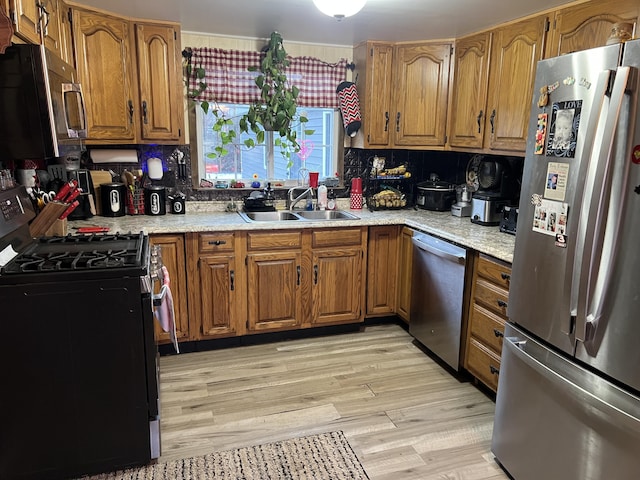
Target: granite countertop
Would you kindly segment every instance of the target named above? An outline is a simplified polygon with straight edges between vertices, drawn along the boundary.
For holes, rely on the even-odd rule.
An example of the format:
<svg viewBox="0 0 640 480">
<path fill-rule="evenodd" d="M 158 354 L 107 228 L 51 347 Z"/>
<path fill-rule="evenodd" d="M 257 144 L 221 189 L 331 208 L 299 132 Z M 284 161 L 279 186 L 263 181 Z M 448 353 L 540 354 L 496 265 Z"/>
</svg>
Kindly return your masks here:
<svg viewBox="0 0 640 480">
<path fill-rule="evenodd" d="M 399 224 L 434 235 L 510 263 L 512 262 L 516 236 L 500 232 L 498 227 L 490 227 L 473 224 L 468 217 L 464 218 L 455 217 L 448 212 L 435 212 L 423 210 L 390 210 L 386 211 L 348 210 L 360 218 L 356 220 L 273 222 L 246 222 L 235 212 L 220 211 L 225 207 L 213 202 L 187 202 L 186 214 L 180 215 L 148 216 L 148 215 L 116 217 L 108 217 L 96 216 L 90 219 L 69 222 L 69 229 L 72 234 L 75 228 L 83 226 L 108 226 L 112 232 L 139 231 L 150 234 L 160 234 L 217 231 L 252 230 L 263 229 L 267 230 L 304 228 L 392 225 Z"/>
</svg>

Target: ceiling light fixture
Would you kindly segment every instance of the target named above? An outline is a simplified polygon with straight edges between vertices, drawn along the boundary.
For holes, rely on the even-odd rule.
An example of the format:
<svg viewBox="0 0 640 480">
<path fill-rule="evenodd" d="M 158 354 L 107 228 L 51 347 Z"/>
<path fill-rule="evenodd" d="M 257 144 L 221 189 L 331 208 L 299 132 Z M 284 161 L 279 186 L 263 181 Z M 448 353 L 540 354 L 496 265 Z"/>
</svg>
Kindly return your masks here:
<svg viewBox="0 0 640 480">
<path fill-rule="evenodd" d="M 364 6 L 367 0 L 313 0 L 313 2 L 320 11 L 326 15 L 334 17 L 339 20 L 353 15 L 359 12 Z"/>
</svg>

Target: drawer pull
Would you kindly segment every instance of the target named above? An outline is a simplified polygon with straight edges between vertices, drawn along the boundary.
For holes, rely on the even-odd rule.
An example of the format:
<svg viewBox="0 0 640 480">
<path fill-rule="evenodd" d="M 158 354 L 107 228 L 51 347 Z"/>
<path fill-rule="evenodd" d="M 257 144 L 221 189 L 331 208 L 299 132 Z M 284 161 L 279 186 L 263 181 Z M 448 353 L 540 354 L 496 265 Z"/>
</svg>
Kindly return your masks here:
<svg viewBox="0 0 640 480">
<path fill-rule="evenodd" d="M 227 242 L 223 240 L 216 240 L 214 241 L 209 241 L 208 243 L 209 245 L 213 245 L 217 246 L 226 244 Z"/>
<path fill-rule="evenodd" d="M 497 373 L 499 376 L 499 369 L 491 365 L 490 366 L 490 371 L 492 375 L 496 375 Z"/>
<path fill-rule="evenodd" d="M 509 281 L 510 279 L 510 275 L 506 273 L 502 272 L 501 274 L 501 278 L 506 281 Z"/>
<path fill-rule="evenodd" d="M 497 300 L 497 305 L 501 308 L 506 308 L 508 304 L 505 301 L 501 300 Z"/>
<path fill-rule="evenodd" d="M 503 332 L 497 329 L 494 329 L 494 335 L 498 338 L 504 337 L 504 336 Z"/>
</svg>

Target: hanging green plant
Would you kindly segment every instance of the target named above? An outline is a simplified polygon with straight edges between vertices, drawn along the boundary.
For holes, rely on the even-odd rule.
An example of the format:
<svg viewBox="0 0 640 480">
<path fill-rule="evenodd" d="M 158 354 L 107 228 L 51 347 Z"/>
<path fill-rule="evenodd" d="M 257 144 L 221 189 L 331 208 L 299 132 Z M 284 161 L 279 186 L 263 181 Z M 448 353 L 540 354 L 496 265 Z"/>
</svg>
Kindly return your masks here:
<svg viewBox="0 0 640 480">
<path fill-rule="evenodd" d="M 297 100 L 300 92 L 296 86 L 289 83 L 286 74 L 286 70 L 290 63 L 283 45 L 282 36 L 277 32 L 272 32 L 268 43 L 262 51 L 262 57 L 259 67 L 250 67 L 248 71 L 259 72 L 254 81 L 260 93 L 260 98 L 249 105 L 247 113 L 241 116 L 238 121 L 239 132 L 233 129 L 234 122 L 216 102 L 200 102 L 200 106 L 205 113 L 212 112 L 216 118 L 212 129 L 218 135 L 219 143 L 213 152 L 208 154 L 209 158 L 217 158 L 228 154 L 228 145 L 234 143 L 242 133 L 252 132 L 255 136 L 255 142 L 252 137 L 243 142 L 245 147 L 252 148 L 265 142 L 265 132 L 271 131 L 278 135 L 273 142 L 287 162 L 288 170 L 293 164 L 292 154 L 300 151 L 296 129 L 300 125 L 306 136 L 313 134 L 314 130 L 303 129 L 309 119 L 305 116 L 297 113 Z M 193 68 L 189 66 L 187 81 L 191 77 L 195 76 L 197 88 L 188 90 L 188 94 L 194 99 L 207 89 L 204 68 Z"/>
</svg>

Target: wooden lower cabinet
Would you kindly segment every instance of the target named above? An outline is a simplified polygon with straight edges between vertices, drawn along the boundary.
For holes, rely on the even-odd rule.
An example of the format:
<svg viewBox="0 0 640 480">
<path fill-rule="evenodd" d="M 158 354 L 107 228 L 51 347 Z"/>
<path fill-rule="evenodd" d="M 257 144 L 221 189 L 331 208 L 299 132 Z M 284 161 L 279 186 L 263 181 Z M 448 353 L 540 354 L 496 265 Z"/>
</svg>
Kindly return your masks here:
<svg viewBox="0 0 640 480">
<path fill-rule="evenodd" d="M 300 249 L 296 250 L 268 253 L 248 253 L 247 258 L 248 290 L 248 313 L 247 330 L 252 331 L 259 331 L 269 329 L 294 328 L 299 326 L 302 320 L 301 270 L 302 258 Z"/>
<path fill-rule="evenodd" d="M 396 312 L 401 319 L 408 323 L 410 322 L 411 299 L 412 265 L 413 257 L 413 246 L 412 239 L 414 230 L 404 226 L 400 234 L 399 245 L 399 250 L 397 266 L 397 289 Z"/>
<path fill-rule="evenodd" d="M 508 298 L 511 270 L 510 265 L 482 254 L 476 254 L 474 260 L 473 279 L 468 324 L 464 365 L 466 369 L 480 381 L 494 391 L 497 390 L 500 366 L 500 359 L 504 334 L 504 326 L 507 319 L 506 313 Z"/>
<path fill-rule="evenodd" d="M 396 311 L 396 296 L 398 273 L 398 244 L 400 226 L 390 225 L 392 226 L 378 226 L 369 228 L 367 264 L 367 309 L 366 313 L 368 317 L 372 316 L 393 315 Z"/>
<path fill-rule="evenodd" d="M 243 282 L 244 270 L 238 268 L 236 245 L 239 241 L 235 232 L 210 233 L 188 233 L 187 260 L 191 339 L 196 340 L 211 339 L 236 335 L 242 332 L 240 319 L 243 319 L 245 290 Z"/>
<path fill-rule="evenodd" d="M 174 307 L 176 330 L 176 337 L 179 341 L 190 340 L 189 318 L 187 306 L 187 285 L 185 263 L 185 239 L 183 234 L 154 235 L 150 236 L 151 245 L 160 246 L 163 264 L 168 269 L 170 280 L 170 286 L 174 303 Z M 158 343 L 170 343 L 169 333 L 163 331 L 157 322 L 155 322 L 155 335 Z M 156 285 L 156 293 L 158 293 L 160 286 Z"/>
<path fill-rule="evenodd" d="M 311 273 L 311 325 L 320 325 L 361 322 L 364 318 L 364 302 L 366 287 L 366 265 L 364 260 L 366 251 L 367 239 L 367 228 L 349 228 L 325 229 L 313 231 L 311 235 L 312 268 Z"/>
<path fill-rule="evenodd" d="M 350 323 L 363 321 L 364 277 L 364 253 L 366 249 L 366 228 L 328 228 L 313 230 L 292 230 L 248 232 L 246 240 L 247 294 L 247 310 L 246 333 L 305 328 L 320 325 Z"/>
</svg>

